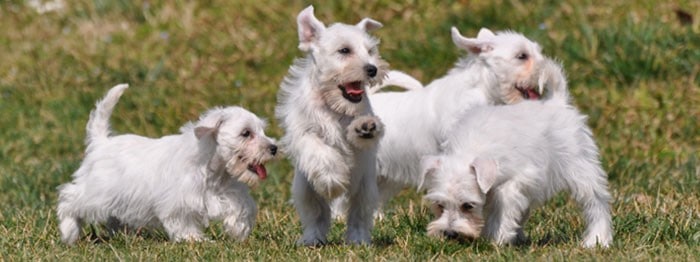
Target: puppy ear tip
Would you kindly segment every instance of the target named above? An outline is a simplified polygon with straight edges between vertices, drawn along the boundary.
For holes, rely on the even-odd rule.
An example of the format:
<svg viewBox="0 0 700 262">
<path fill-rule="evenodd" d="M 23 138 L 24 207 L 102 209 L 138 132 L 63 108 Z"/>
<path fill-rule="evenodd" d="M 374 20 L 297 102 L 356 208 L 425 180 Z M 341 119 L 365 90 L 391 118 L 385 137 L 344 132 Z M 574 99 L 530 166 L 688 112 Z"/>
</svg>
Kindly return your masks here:
<svg viewBox="0 0 700 262">
<path fill-rule="evenodd" d="M 297 19 L 299 22 L 303 20 L 309 19 L 309 17 L 314 17 L 314 9 L 313 5 L 310 5 L 304 9 L 298 14 Z"/>
</svg>

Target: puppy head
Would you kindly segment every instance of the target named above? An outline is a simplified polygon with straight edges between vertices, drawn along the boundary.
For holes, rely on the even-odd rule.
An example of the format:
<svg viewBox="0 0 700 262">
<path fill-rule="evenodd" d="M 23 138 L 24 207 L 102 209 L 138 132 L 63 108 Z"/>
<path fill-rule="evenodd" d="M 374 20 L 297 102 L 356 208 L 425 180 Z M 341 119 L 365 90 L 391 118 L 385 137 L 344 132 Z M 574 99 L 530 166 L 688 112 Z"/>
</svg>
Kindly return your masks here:
<svg viewBox="0 0 700 262">
<path fill-rule="evenodd" d="M 206 145 L 215 147 L 215 152 L 209 163 L 209 170 L 218 170 L 225 169 L 230 175 L 251 186 L 255 186 L 261 180 L 266 179 L 267 173 L 264 164 L 273 158 L 277 152 L 277 147 L 272 139 L 265 135 L 264 130 L 266 123 L 250 112 L 239 107 L 214 108 L 203 115 L 195 126 L 194 131 L 195 136 Z"/>
<path fill-rule="evenodd" d="M 541 52 L 541 47 L 536 43 L 517 33 L 508 31 L 495 33 L 485 28 L 481 29 L 476 38 L 466 38 L 454 27 L 452 27 L 452 40 L 460 48 L 468 51 L 472 57 L 481 61 L 490 69 L 497 79 L 496 86 L 488 87 L 487 91 L 497 104 L 511 104 L 526 100 L 539 100 L 544 94 L 545 90 L 537 87 L 542 64 L 545 59 Z"/>
<path fill-rule="evenodd" d="M 425 184 L 427 188 L 427 193 L 424 199 L 430 203 L 435 219 L 427 225 L 428 236 L 452 239 L 463 241 L 476 239 L 480 234 L 484 223 L 483 210 L 487 193 L 494 184 L 497 172 L 497 167 L 494 161 L 477 158 L 470 162 L 454 156 L 431 156 L 423 159 L 422 163 Z"/>
<path fill-rule="evenodd" d="M 300 13 L 297 18 L 300 42 L 299 46 L 300 50 L 307 52 L 314 66 L 313 76 L 314 86 L 326 104 L 335 112 L 353 116 L 363 113 L 369 105 L 366 93 L 368 87 L 379 84 L 385 78 L 388 65 L 380 56 L 378 50 L 379 41 L 367 32 L 380 28 L 382 24 L 369 18 L 365 18 L 355 25 L 337 23 L 327 27 L 313 15 L 313 6 L 309 6 Z"/>
</svg>

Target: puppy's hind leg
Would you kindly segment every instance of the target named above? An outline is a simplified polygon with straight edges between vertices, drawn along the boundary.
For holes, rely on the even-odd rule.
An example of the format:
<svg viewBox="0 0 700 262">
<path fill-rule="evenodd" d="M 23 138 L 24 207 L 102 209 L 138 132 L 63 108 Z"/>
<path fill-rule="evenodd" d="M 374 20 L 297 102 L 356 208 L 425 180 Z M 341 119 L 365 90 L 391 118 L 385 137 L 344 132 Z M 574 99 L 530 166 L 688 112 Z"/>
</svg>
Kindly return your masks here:
<svg viewBox="0 0 700 262">
<path fill-rule="evenodd" d="M 579 184 L 574 186 L 571 190 L 572 195 L 576 200 L 582 209 L 586 222 L 587 227 L 584 233 L 582 247 L 591 248 L 598 246 L 609 247 L 613 240 L 613 234 L 610 204 L 612 198 L 608 191 L 607 180 L 604 172 L 597 164 L 591 163 L 576 169 L 574 169 L 587 174 L 595 174 L 595 177 L 585 176 L 573 176 L 580 178 L 574 181 Z"/>
<path fill-rule="evenodd" d="M 318 246 L 326 243 L 331 220 L 330 208 L 326 200 L 317 193 L 314 190 L 308 181 L 306 176 L 303 172 L 296 170 L 292 186 L 293 198 L 294 204 L 301 221 L 303 233 L 301 238 L 297 241 L 297 245 L 310 246 Z"/>
</svg>

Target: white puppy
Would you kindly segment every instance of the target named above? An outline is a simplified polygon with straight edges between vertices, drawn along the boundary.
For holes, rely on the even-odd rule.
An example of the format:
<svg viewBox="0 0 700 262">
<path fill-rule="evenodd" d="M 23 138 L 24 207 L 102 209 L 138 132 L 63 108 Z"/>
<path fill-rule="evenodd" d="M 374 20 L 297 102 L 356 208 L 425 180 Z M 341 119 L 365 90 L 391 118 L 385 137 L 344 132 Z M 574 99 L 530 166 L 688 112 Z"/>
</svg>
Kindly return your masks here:
<svg viewBox="0 0 700 262">
<path fill-rule="evenodd" d="M 428 192 L 425 199 L 431 202 L 436 219 L 428 225 L 428 235 L 433 236 L 463 239 L 471 239 L 482 236 L 498 244 L 513 244 L 526 240 L 522 230 L 530 210 L 563 190 L 570 192 L 581 208 L 587 225 L 583 238 L 583 247 L 608 246 L 612 243 L 613 235 L 609 202 L 611 197 L 608 191 L 607 175 L 601 167 L 598 152 L 590 130 L 585 123 L 587 118 L 567 103 L 566 81 L 558 65 L 548 61 L 541 80 L 557 87 L 554 91 L 556 97 L 546 101 L 529 101 L 507 106 L 474 108 L 460 118 L 459 124 L 449 129 L 443 154 L 425 158 L 423 162 Z"/>
<path fill-rule="evenodd" d="M 235 239 L 240 241 L 246 239 L 254 225 L 257 212 L 256 205 L 249 193 L 248 185 L 255 185 L 267 175 L 264 163 L 273 158 L 277 150 L 273 141 L 264 134 L 265 123 L 253 114 L 239 107 L 214 108 L 202 115 L 198 122 L 188 124 L 181 128 L 181 134 L 167 136 L 155 139 L 129 134 L 110 137 L 109 118 L 117 101 L 128 85 L 122 84 L 112 88 L 91 114 L 87 126 L 87 144 L 86 155 L 80 167 L 73 175 L 73 181 L 59 186 L 59 201 L 57 211 L 63 243 L 73 244 L 79 239 L 82 223 L 106 223 L 112 231 L 123 225 L 130 228 L 153 227 L 163 227 L 172 241 L 199 241 L 205 239 L 201 229 L 211 219 L 222 220 L 226 232 Z"/>
<path fill-rule="evenodd" d="M 405 74 L 391 73 L 385 83 L 395 83 L 409 90 L 404 92 L 387 92 L 377 93 L 370 96 L 373 110 L 385 125 L 385 135 L 380 142 L 378 154 L 378 177 L 380 200 L 379 205 L 383 205 L 404 188 L 417 186 L 421 179 L 420 160 L 422 156 L 438 153 L 439 144 L 446 129 L 454 125 L 460 115 L 476 106 L 487 105 L 513 104 L 527 99 L 548 99 L 542 87 L 537 88 L 537 80 L 544 57 L 538 44 L 515 32 L 499 32 L 495 34 L 486 28 L 481 29 L 476 38 L 467 38 L 462 36 L 454 26 L 451 30 L 454 45 L 467 51 L 470 55 L 459 60 L 454 68 L 449 71 L 447 75 L 432 82 L 424 88 L 415 88 L 421 84 Z M 333 206 L 334 216 L 338 217 L 344 214 L 346 204 L 337 200 Z"/>
<path fill-rule="evenodd" d="M 301 245 L 318 245 L 326 243 L 330 222 L 330 210 L 328 201 L 346 192 L 350 200 L 347 223 L 346 242 L 353 244 L 370 244 L 370 231 L 373 225 L 372 216 L 376 206 L 377 193 L 375 167 L 377 142 L 382 133 L 382 124 L 373 114 L 365 91 L 368 86 L 380 83 L 388 66 L 378 55 L 378 41 L 366 32 L 381 27 L 380 23 L 366 17 L 355 26 L 337 23 L 327 27 L 313 15 L 313 7 L 309 6 L 300 13 L 297 18 L 300 43 L 298 47 L 308 55 L 294 62 L 280 89 L 276 114 L 286 132 L 281 141 L 295 168 L 295 176 L 292 187 L 293 200 L 302 224 L 303 234 L 297 243 Z"/>
</svg>

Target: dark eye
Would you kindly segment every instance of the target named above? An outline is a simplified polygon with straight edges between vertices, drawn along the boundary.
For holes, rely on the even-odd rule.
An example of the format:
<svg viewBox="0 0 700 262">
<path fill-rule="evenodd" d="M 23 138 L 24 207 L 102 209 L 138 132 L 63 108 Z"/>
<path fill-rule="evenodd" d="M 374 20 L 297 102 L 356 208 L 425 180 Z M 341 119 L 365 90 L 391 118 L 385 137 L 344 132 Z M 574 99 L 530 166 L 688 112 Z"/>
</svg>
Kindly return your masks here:
<svg viewBox="0 0 700 262">
<path fill-rule="evenodd" d="M 527 60 L 529 57 L 529 55 L 525 53 L 519 53 L 516 57 L 517 59 L 522 60 Z"/>
<path fill-rule="evenodd" d="M 345 47 L 346 48 L 342 48 L 337 51 L 341 54 L 350 54 L 351 52 L 351 50 L 349 48 Z"/>
<path fill-rule="evenodd" d="M 251 135 L 250 131 L 246 129 L 247 130 L 244 130 L 241 134 L 242 137 L 246 137 L 246 138 L 250 136 Z"/>
<path fill-rule="evenodd" d="M 461 210 L 462 212 L 466 212 L 472 209 L 473 207 L 473 205 L 469 203 L 463 203 L 461 206 Z"/>
</svg>

